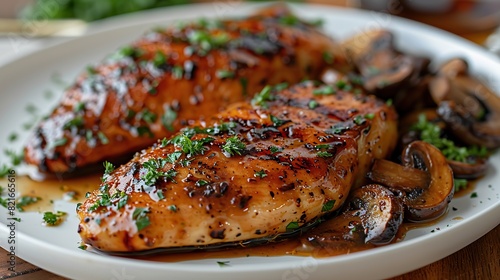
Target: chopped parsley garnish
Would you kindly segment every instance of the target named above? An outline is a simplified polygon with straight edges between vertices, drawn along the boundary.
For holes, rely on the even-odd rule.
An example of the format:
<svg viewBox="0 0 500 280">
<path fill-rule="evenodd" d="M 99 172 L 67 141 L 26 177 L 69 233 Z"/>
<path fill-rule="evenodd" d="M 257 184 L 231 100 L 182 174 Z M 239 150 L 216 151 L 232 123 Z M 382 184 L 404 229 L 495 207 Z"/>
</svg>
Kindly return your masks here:
<svg viewBox="0 0 500 280">
<path fill-rule="evenodd" d="M 79 102 L 74 105 L 73 110 L 76 113 L 81 112 L 85 110 L 85 103 L 83 102 Z"/>
<path fill-rule="evenodd" d="M 149 213 L 149 208 L 136 208 L 133 213 L 132 217 L 134 220 L 138 231 L 139 231 L 150 225 L 150 221 L 148 215 L 147 217 L 147 213 Z"/>
<path fill-rule="evenodd" d="M 17 166 L 22 163 L 24 156 L 24 151 L 22 151 L 19 153 L 17 153 L 11 150 L 4 150 L 4 154 L 9 157 L 13 166 Z"/>
<path fill-rule="evenodd" d="M 162 123 L 165 128 L 170 131 L 173 131 L 174 129 L 173 124 L 174 122 L 177 118 L 177 114 L 170 106 L 166 106 L 165 109 L 165 111 L 162 117 Z"/>
<path fill-rule="evenodd" d="M 25 207 L 29 205 L 33 204 L 37 202 L 42 199 L 40 197 L 24 196 L 23 196 L 19 198 L 18 199 L 16 203 L 16 207 L 19 212 L 23 212 Z"/>
<path fill-rule="evenodd" d="M 53 147 L 56 147 L 65 145 L 68 141 L 68 139 L 64 137 L 62 138 L 57 139 L 52 142 Z"/>
<path fill-rule="evenodd" d="M 274 97 L 271 92 L 272 88 L 272 87 L 268 85 L 268 86 L 265 87 L 257 94 L 255 96 L 252 100 L 252 105 L 262 106 L 265 107 L 267 106 L 267 102 L 270 101 L 274 100 Z"/>
<path fill-rule="evenodd" d="M 331 129 L 326 131 L 326 133 L 333 134 L 341 134 L 345 131 L 349 129 L 349 125 L 345 123 L 338 123 L 333 126 L 332 127 Z"/>
<path fill-rule="evenodd" d="M 370 120 L 374 119 L 375 115 L 374 113 L 369 113 L 364 116 L 365 118 Z"/>
<path fill-rule="evenodd" d="M 331 200 L 327 201 L 327 202 L 323 204 L 322 208 L 322 212 L 328 212 L 332 210 L 334 206 L 335 202 L 335 200 Z"/>
<path fill-rule="evenodd" d="M 319 151 L 317 154 L 318 156 L 324 158 L 331 157 L 334 155 L 330 153 L 325 151 Z"/>
<path fill-rule="evenodd" d="M 110 175 L 112 171 L 113 172 L 115 168 L 113 164 L 107 161 L 106 160 L 103 164 L 103 165 L 105 169 L 104 174 L 106 175 Z"/>
<path fill-rule="evenodd" d="M 326 62 L 328 64 L 332 64 L 333 62 L 333 57 L 332 53 L 328 52 L 324 52 L 322 55 L 324 62 Z"/>
<path fill-rule="evenodd" d="M 63 219 L 63 217 L 67 215 L 67 213 L 62 211 L 57 211 L 56 213 L 50 212 L 44 212 L 43 219 L 44 223 L 47 225 L 51 226 L 55 226 L 61 223 Z"/>
<path fill-rule="evenodd" d="M 191 30 L 188 36 L 188 40 L 191 45 L 195 46 L 199 46 L 201 50 L 200 55 L 204 55 L 209 51 L 220 47 L 227 43 L 230 39 L 228 35 L 224 33 L 216 34 L 210 34 L 209 32 L 202 30 Z"/>
<path fill-rule="evenodd" d="M 462 179 L 454 178 L 454 191 L 457 192 L 463 189 L 466 189 L 468 185 L 468 183 L 467 179 Z"/>
<path fill-rule="evenodd" d="M 262 169 L 260 171 L 256 171 L 254 174 L 254 177 L 265 178 L 267 175 L 266 171 Z"/>
<path fill-rule="evenodd" d="M 473 146 L 467 147 L 459 147 L 451 140 L 444 137 L 441 128 L 437 125 L 427 120 L 425 115 L 421 114 L 418 119 L 417 123 L 412 126 L 411 130 L 419 133 L 419 138 L 423 141 L 430 143 L 440 150 L 447 159 L 471 164 L 475 163 L 475 158 L 484 158 L 488 156 L 488 150 L 484 147 Z"/>
<path fill-rule="evenodd" d="M 209 184 L 209 182 L 205 180 L 199 179 L 201 180 L 196 180 L 198 181 L 194 184 L 198 187 L 204 186 Z"/>
<path fill-rule="evenodd" d="M 233 78 L 235 77 L 235 73 L 233 71 L 221 69 L 219 70 L 217 70 L 215 74 L 216 74 L 216 77 L 220 79 Z"/>
<path fill-rule="evenodd" d="M 242 87 L 242 90 L 243 96 L 248 96 L 248 88 L 247 90 L 248 84 L 248 79 L 246 78 L 240 78 L 240 83 Z"/>
<path fill-rule="evenodd" d="M 93 76 L 91 75 L 95 75 L 99 72 L 94 68 L 96 67 L 91 66 L 87 66 L 86 70 L 87 70 L 88 75 Z"/>
<path fill-rule="evenodd" d="M 165 64 L 166 64 L 167 57 L 166 56 L 163 52 L 157 50 L 153 58 L 153 63 L 155 67 L 159 67 Z"/>
<path fill-rule="evenodd" d="M 133 58 L 137 58 L 143 55 L 144 53 L 145 52 L 141 49 L 136 47 L 128 46 L 121 48 L 117 53 L 116 58 L 130 57 Z"/>
<path fill-rule="evenodd" d="M 314 109 L 318 107 L 319 105 L 320 104 L 316 101 L 314 100 L 310 100 L 312 101 L 309 101 L 308 106 L 310 109 Z"/>
<path fill-rule="evenodd" d="M 139 136 L 147 136 L 151 138 L 155 137 L 154 136 L 154 133 L 148 128 L 150 127 L 144 126 L 140 126 L 136 128 Z"/>
<path fill-rule="evenodd" d="M 355 124 L 360 125 L 364 124 L 366 121 L 365 117 L 361 115 L 357 115 L 353 120 Z"/>
<path fill-rule="evenodd" d="M 18 134 L 17 134 L 13 132 L 14 133 L 12 133 L 8 136 L 8 140 L 9 142 L 13 142 L 17 140 L 18 138 Z"/>
<path fill-rule="evenodd" d="M 160 170 L 165 166 L 166 160 L 153 159 L 150 159 L 142 164 L 146 171 L 141 177 L 141 179 L 144 180 L 145 184 L 150 186 L 155 184 L 158 179 L 164 178 L 168 181 L 169 180 L 174 181 L 174 179 L 177 174 L 176 170 L 171 169 L 165 172 Z"/>
<path fill-rule="evenodd" d="M 118 210 L 119 209 L 123 207 L 127 204 L 128 199 L 128 195 L 124 192 L 118 192 L 117 195 L 119 197 L 117 205 Z M 116 197 L 116 193 L 115 195 L 111 198 L 115 198 Z"/>
<path fill-rule="evenodd" d="M 165 159 L 167 162 L 173 164 L 181 157 L 182 153 L 183 152 L 177 151 L 176 152 L 170 153 Z"/>
<path fill-rule="evenodd" d="M 161 200 L 165 198 L 163 191 L 164 190 L 158 190 L 156 193 L 159 199 Z"/>
<path fill-rule="evenodd" d="M 317 145 L 313 148 L 318 149 L 326 149 L 330 148 L 330 145 L 328 144 L 321 144 Z"/>
<path fill-rule="evenodd" d="M 184 135 L 180 135 L 175 137 L 170 141 L 173 142 L 175 146 L 180 147 L 183 153 L 184 153 L 189 157 L 191 157 L 199 154 L 203 154 L 207 148 L 203 146 L 214 141 L 214 138 L 208 137 L 203 138 L 198 140 L 191 140 L 188 136 Z"/>
<path fill-rule="evenodd" d="M 314 89 L 313 92 L 314 95 L 330 95 L 335 93 L 336 92 L 334 88 L 331 86 L 327 85 L 320 88 Z"/>
<path fill-rule="evenodd" d="M 77 116 L 75 117 L 64 124 L 63 129 L 79 128 L 79 127 L 83 126 L 84 122 L 83 117 L 81 116 Z"/>
<path fill-rule="evenodd" d="M 140 115 L 141 119 L 145 121 L 145 122 L 150 124 L 155 122 L 157 119 L 157 115 L 147 109 L 147 108 L 142 111 L 141 111 Z"/>
<path fill-rule="evenodd" d="M 177 212 L 178 210 L 178 209 L 176 205 L 170 205 L 169 204 L 168 209 L 173 212 Z"/>
<path fill-rule="evenodd" d="M 183 79 L 182 78 L 184 74 L 184 69 L 180 66 L 174 66 L 171 71 L 172 71 L 172 77 L 177 80 Z"/>
<path fill-rule="evenodd" d="M 228 155 L 231 156 L 236 154 L 241 155 L 245 152 L 246 148 L 246 146 L 238 137 L 234 136 L 232 136 L 227 139 L 225 144 L 222 146 L 222 150 Z"/>
<path fill-rule="evenodd" d="M 280 147 L 274 146 L 272 146 L 268 149 L 272 152 L 270 153 L 277 153 L 282 151 L 283 149 Z"/>
<path fill-rule="evenodd" d="M 230 261 L 217 261 L 217 263 L 220 267 L 229 266 L 230 266 Z"/>
<path fill-rule="evenodd" d="M 97 134 L 98 137 L 100 141 L 103 145 L 107 145 L 109 142 L 109 140 L 103 132 L 99 131 Z"/>
<path fill-rule="evenodd" d="M 286 120 L 280 119 L 275 116 L 271 115 L 269 115 L 271 120 L 272 121 L 274 126 L 277 127 L 278 127 L 286 123 L 290 122 L 290 120 Z"/>
<path fill-rule="evenodd" d="M 477 198 L 478 197 L 477 192 L 473 192 L 472 194 L 471 192 L 470 198 Z"/>
<path fill-rule="evenodd" d="M 285 83 L 281 83 L 274 86 L 273 89 L 279 92 L 280 91 L 284 90 L 284 89 L 288 88 L 288 83 L 284 82 Z"/>
<path fill-rule="evenodd" d="M 286 227 L 286 231 L 288 232 L 296 230 L 300 227 L 299 222 L 295 221 L 294 222 L 290 222 Z"/>
</svg>

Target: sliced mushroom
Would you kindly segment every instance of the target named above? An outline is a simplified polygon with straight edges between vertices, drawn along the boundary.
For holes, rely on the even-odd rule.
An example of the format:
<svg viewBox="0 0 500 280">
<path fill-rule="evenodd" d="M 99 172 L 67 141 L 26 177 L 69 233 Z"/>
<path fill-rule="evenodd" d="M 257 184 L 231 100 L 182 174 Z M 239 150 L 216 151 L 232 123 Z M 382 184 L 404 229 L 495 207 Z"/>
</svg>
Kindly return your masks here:
<svg viewBox="0 0 500 280">
<path fill-rule="evenodd" d="M 452 169 L 454 177 L 460 179 L 475 179 L 481 177 L 485 175 L 489 167 L 488 160 L 484 158 L 475 158 L 473 163 L 467 163 L 456 161 L 448 160 L 448 163 Z"/>
<path fill-rule="evenodd" d="M 310 249 L 309 251 L 317 249 L 329 252 L 330 255 L 336 252 L 343 253 L 361 250 L 371 248 L 375 245 L 381 245 L 389 243 L 393 240 L 403 220 L 404 208 L 401 199 L 386 188 L 380 185 L 374 184 L 370 184 L 357 189 L 352 192 L 340 215 L 330 220 L 324 222 L 316 228 L 306 233 L 301 237 L 302 247 Z"/>
<path fill-rule="evenodd" d="M 473 145 L 484 146 L 488 148 L 495 148 L 500 147 L 500 98 L 488 87 L 477 79 L 469 75 L 467 63 L 460 59 L 453 59 L 442 66 L 438 72 L 438 75 L 430 82 L 430 92 L 438 107 L 437 111 L 440 116 L 448 125 L 454 135 L 466 144 Z"/>
<path fill-rule="evenodd" d="M 445 211 L 454 194 L 453 173 L 443 154 L 436 148 L 430 144 L 422 141 L 414 141 L 405 148 L 402 154 L 402 167 L 397 167 L 383 159 L 376 160 L 371 171 L 368 175 L 369 178 L 378 183 L 385 184 L 391 189 L 399 190 L 405 192 L 405 197 L 404 201 L 406 209 L 405 218 L 410 221 L 427 221 L 440 217 Z"/>
<path fill-rule="evenodd" d="M 361 76 L 363 81 L 363 87 L 368 91 L 384 99 L 391 98 L 401 89 L 413 85 L 416 79 L 420 77 L 422 72 L 426 72 L 429 61 L 428 59 L 401 53 L 394 47 L 393 36 L 388 30 L 376 30 L 366 33 L 361 33 L 343 42 L 342 46 L 346 53 L 346 55 L 351 61 Z"/>
</svg>

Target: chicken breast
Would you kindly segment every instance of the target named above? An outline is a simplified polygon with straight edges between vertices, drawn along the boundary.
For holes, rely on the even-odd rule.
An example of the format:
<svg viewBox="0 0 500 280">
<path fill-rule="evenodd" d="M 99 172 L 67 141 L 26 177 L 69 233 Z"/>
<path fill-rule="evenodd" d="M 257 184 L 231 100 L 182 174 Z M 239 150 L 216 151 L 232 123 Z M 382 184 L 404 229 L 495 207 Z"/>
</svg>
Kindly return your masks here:
<svg viewBox="0 0 500 280">
<path fill-rule="evenodd" d="M 66 91 L 53 112 L 36 127 L 25 148 L 25 163 L 38 166 L 40 171 L 50 173 L 69 173 L 90 166 L 101 165 L 103 160 L 129 159 L 133 153 L 151 145 L 158 139 L 170 136 L 192 120 L 211 116 L 235 102 L 248 99 L 266 85 L 284 82 L 297 83 L 305 78 L 318 79 L 323 69 L 332 65 L 341 70 L 349 67 L 337 44 L 317 30 L 313 25 L 298 19 L 282 6 L 266 9 L 249 18 L 237 20 L 205 20 L 163 29 L 153 30 L 129 46 L 124 47 L 94 67 L 89 67 Z"/>
<path fill-rule="evenodd" d="M 372 97 L 346 92 L 352 87 L 341 81 L 335 86 L 316 86 L 311 82 L 305 82 L 284 90 L 271 91 L 268 86 L 249 103 L 237 103 L 213 118 L 193 124 L 171 138 L 160 141 L 154 146 L 139 153 L 129 162 L 113 171 L 109 165 L 99 190 L 94 191 L 77 210 L 80 219 L 79 232 L 84 242 L 99 250 L 116 253 L 133 252 L 148 250 L 188 248 L 200 249 L 227 244 L 251 244 L 254 239 L 272 241 L 277 236 L 316 222 L 321 217 L 338 209 L 346 199 L 351 188 L 362 184 L 372 159 L 386 157 L 394 148 L 397 137 L 395 111 L 384 103 Z"/>
</svg>

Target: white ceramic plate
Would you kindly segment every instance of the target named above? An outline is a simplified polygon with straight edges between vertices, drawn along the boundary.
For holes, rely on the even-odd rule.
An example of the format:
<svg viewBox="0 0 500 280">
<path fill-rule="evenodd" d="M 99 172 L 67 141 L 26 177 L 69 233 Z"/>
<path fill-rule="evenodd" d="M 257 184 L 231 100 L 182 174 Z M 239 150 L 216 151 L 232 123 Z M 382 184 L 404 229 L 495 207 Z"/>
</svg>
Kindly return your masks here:
<svg viewBox="0 0 500 280">
<path fill-rule="evenodd" d="M 45 227 L 40 224 L 42 213 L 22 213 L 17 215 L 23 221 L 16 224 L 16 254 L 27 261 L 60 275 L 80 279 L 295 279 L 330 279 L 385 278 L 402 274 L 434 262 L 459 250 L 494 228 L 500 221 L 500 174 L 497 170 L 500 166 L 500 156 L 498 153 L 491 158 L 492 166 L 486 176 L 477 183 L 475 199 L 468 196 L 454 199 L 451 205 L 456 211 L 451 211 L 437 224 L 410 231 L 403 242 L 358 253 L 321 259 L 302 257 L 255 257 L 230 259 L 230 266 L 220 267 L 216 261 L 228 261 L 224 259 L 215 259 L 169 263 L 142 261 L 99 255 L 78 249 L 79 237 L 76 230 L 78 224 L 73 204 L 60 202 L 56 203 L 56 209 L 69 212 L 68 220 L 59 227 Z M 168 24 L 178 19 L 243 15 L 254 9 L 256 5 L 243 5 L 238 1 L 216 4 L 208 4 L 180 7 L 145 12 L 104 21 L 93 25 L 86 36 L 49 47 L 16 60 L 0 67 L 0 139 L 3 148 L 12 146 L 6 140 L 10 132 L 15 131 L 26 137 L 20 126 L 31 119 L 25 111 L 26 104 L 34 104 L 48 113 L 56 100 L 48 101 L 43 97 L 43 90 L 52 87 L 51 76 L 59 72 L 64 80 L 71 80 L 87 65 L 96 62 L 115 49 L 134 40 L 151 27 Z M 307 18 L 324 18 L 326 32 L 339 39 L 375 28 L 387 28 L 395 32 L 398 46 L 404 49 L 428 55 L 437 61 L 441 61 L 452 56 L 463 56 L 469 61 L 473 72 L 486 79 L 495 90 L 500 91 L 500 60 L 478 46 L 457 37 L 433 28 L 391 16 L 367 12 L 312 5 L 297 5 L 292 7 L 298 15 Z M 0 225 L 0 245 L 7 250 L 10 231 L 6 225 Z M 6 209 L 0 207 L 0 222 L 8 225 Z M 0 162 L 6 162 L 4 157 Z"/>
</svg>

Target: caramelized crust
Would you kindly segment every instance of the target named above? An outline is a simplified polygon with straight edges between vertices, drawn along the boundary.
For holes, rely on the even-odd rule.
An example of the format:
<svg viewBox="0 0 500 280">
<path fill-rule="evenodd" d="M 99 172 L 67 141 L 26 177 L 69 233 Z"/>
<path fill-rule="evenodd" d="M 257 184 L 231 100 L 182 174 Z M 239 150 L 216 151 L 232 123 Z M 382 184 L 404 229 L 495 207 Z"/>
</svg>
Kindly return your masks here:
<svg viewBox="0 0 500 280">
<path fill-rule="evenodd" d="M 264 10 L 259 14 L 241 20 L 203 21 L 165 29 L 151 31 L 130 46 L 122 49 L 96 66 L 88 68 L 64 94 L 60 102 L 51 114 L 37 126 L 25 149 L 25 162 L 38 166 L 40 171 L 51 173 L 67 173 L 100 163 L 104 160 L 114 160 L 129 156 L 134 152 L 151 145 L 158 139 L 170 136 L 192 120 L 211 116 L 235 102 L 245 100 L 268 84 L 277 84 L 283 82 L 296 83 L 306 78 L 317 79 L 324 68 L 330 64 L 341 70 L 348 69 L 347 64 L 336 43 L 319 32 L 311 25 L 297 19 L 285 9 L 281 7 Z M 324 60 L 325 54 L 332 59 Z"/>
<path fill-rule="evenodd" d="M 373 97 L 350 93 L 336 87 L 318 86 L 305 82 L 287 90 L 256 96 L 253 107 L 250 103 L 237 103 L 213 118 L 193 124 L 169 140 L 160 141 L 154 146 L 139 153 L 128 163 L 105 175 L 100 189 L 93 192 L 77 210 L 80 219 L 79 232 L 84 242 L 100 250 L 111 252 L 134 252 L 162 248 L 177 248 L 187 246 L 202 248 L 213 245 L 240 242 L 278 235 L 311 222 L 338 209 L 344 202 L 351 188 L 362 183 L 373 158 L 384 158 L 393 150 L 397 136 L 395 111 Z"/>
</svg>

